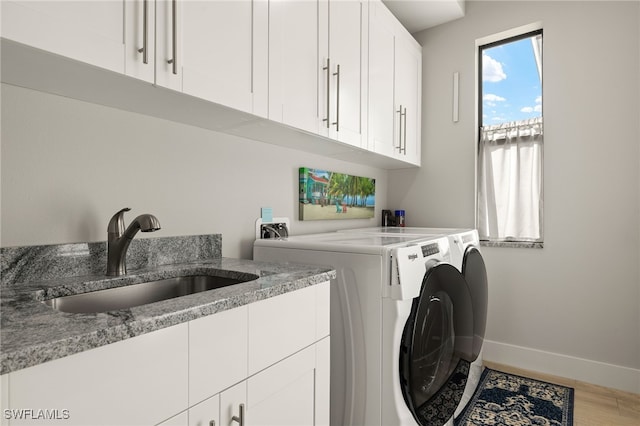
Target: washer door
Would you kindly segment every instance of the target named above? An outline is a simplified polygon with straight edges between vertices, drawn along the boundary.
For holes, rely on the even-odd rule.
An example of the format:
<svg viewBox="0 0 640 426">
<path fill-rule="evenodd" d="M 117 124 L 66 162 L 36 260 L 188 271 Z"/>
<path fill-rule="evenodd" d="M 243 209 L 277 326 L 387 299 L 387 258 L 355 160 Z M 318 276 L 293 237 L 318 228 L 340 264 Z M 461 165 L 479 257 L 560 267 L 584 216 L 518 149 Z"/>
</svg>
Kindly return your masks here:
<svg viewBox="0 0 640 426">
<path fill-rule="evenodd" d="M 468 376 L 473 350 L 473 315 L 470 291 L 464 278 L 458 270 L 450 264 L 441 263 L 427 270 L 423 279 L 420 296 L 414 299 L 411 312 L 404 329 L 400 352 L 400 383 L 405 401 L 419 425 L 442 425 L 452 417 L 462 397 Z"/>
<path fill-rule="evenodd" d="M 463 259 L 462 270 L 462 274 L 468 284 L 471 296 L 473 311 L 473 336 L 472 361 L 476 360 L 482 347 L 485 334 L 488 302 L 488 283 L 485 265 L 481 254 L 476 247 L 470 246 L 465 251 Z"/>
</svg>

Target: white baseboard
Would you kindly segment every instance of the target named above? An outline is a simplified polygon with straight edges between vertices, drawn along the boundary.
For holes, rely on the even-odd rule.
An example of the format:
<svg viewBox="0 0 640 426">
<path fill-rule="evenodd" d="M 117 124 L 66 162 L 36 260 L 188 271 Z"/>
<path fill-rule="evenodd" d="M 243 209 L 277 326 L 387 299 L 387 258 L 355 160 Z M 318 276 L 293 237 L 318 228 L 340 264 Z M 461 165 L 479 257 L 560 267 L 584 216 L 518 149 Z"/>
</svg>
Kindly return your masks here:
<svg viewBox="0 0 640 426">
<path fill-rule="evenodd" d="M 640 393 L 640 369 L 626 367 L 534 349 L 487 340 L 485 340 L 483 346 L 483 354 L 484 360 L 547 374 L 568 378 L 634 393 Z"/>
</svg>

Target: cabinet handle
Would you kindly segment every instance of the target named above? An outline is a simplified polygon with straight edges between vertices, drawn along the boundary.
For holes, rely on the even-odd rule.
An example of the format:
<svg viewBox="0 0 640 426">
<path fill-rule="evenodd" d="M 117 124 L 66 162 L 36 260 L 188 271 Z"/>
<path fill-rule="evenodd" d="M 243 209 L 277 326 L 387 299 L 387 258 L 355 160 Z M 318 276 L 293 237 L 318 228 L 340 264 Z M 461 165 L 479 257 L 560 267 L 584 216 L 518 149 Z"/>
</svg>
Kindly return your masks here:
<svg viewBox="0 0 640 426">
<path fill-rule="evenodd" d="M 239 426 L 246 426 L 244 425 L 245 415 L 245 405 L 243 404 L 239 404 L 239 416 L 233 416 L 231 420 L 239 423 Z"/>
<path fill-rule="evenodd" d="M 332 124 L 336 126 L 336 131 L 339 131 L 339 121 L 340 113 L 339 115 L 340 97 L 340 66 L 338 63 L 336 73 L 332 74 L 337 77 L 337 81 L 336 85 L 337 90 L 336 103 L 336 121 Z"/>
<path fill-rule="evenodd" d="M 137 50 L 138 52 L 143 53 L 143 63 L 148 65 L 148 0 L 143 0 L 143 47 Z"/>
<path fill-rule="evenodd" d="M 396 111 L 396 113 L 399 113 L 399 123 L 398 127 L 399 131 L 399 135 L 398 144 L 399 144 L 396 148 L 398 149 L 399 153 L 402 153 L 402 129 L 403 131 L 402 125 L 403 109 L 402 105 L 400 105 L 399 110 Z"/>
<path fill-rule="evenodd" d="M 327 58 L 327 63 L 326 67 L 321 68 L 327 71 L 326 84 L 327 88 L 326 89 L 326 118 L 322 121 L 326 123 L 326 128 L 330 128 L 330 81 L 331 77 L 330 64 L 330 60 L 331 59 Z"/>
<path fill-rule="evenodd" d="M 402 115 L 404 116 L 404 127 L 403 125 L 404 133 L 404 143 L 402 151 L 406 156 L 406 151 L 407 131 L 407 117 L 406 106 Z"/>
<path fill-rule="evenodd" d="M 172 73 L 177 76 L 177 0 L 172 0 L 172 59 L 167 60 L 167 64 L 172 64 Z"/>
</svg>

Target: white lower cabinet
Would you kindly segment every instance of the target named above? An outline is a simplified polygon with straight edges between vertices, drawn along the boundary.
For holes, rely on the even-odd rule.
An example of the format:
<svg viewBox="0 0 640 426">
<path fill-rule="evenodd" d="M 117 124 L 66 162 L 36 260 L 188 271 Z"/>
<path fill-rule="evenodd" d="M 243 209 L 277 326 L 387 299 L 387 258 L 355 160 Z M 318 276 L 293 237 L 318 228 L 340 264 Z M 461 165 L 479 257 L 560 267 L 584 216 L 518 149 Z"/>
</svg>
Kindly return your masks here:
<svg viewBox="0 0 640 426">
<path fill-rule="evenodd" d="M 280 425 L 284 426 L 329 425 L 329 283 L 325 282 L 188 322 L 7 374 L 1 377 L 2 425 L 44 424 L 39 410 L 46 410 L 47 419 L 56 419 L 53 424 L 70 425 L 98 425 L 227 426 Z"/>
<path fill-rule="evenodd" d="M 187 324 L 181 324 L 14 372 L 8 374 L 8 407 L 3 407 L 2 419 L 11 425 L 35 425 L 50 424 L 41 417 L 56 419 L 53 424 L 74 425 L 154 425 L 186 409 L 188 387 Z M 49 410 L 42 413 L 37 410 Z"/>
<path fill-rule="evenodd" d="M 164 421 L 156 426 L 187 426 L 189 421 L 189 413 L 186 411 L 184 411 Z M 208 424 L 204 425 L 208 426 Z"/>
<path fill-rule="evenodd" d="M 190 404 L 200 401 L 189 407 L 189 426 L 232 425 L 234 417 L 241 426 L 275 425 L 282 426 L 329 425 L 329 282 L 318 285 L 295 291 L 191 322 L 189 331 L 190 345 Z M 242 380 L 231 386 L 243 367 L 245 372 Z M 221 330 L 226 330 L 223 340 L 210 338 L 220 335 Z"/>
</svg>

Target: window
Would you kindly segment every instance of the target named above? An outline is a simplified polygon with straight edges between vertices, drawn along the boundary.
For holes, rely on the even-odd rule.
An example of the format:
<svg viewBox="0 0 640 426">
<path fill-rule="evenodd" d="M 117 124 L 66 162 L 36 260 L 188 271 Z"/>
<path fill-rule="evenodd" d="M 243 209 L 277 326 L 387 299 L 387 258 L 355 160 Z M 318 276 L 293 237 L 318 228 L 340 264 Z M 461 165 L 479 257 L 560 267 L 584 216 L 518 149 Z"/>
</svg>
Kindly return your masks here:
<svg viewBox="0 0 640 426">
<path fill-rule="evenodd" d="M 530 247 L 541 247 L 543 240 L 543 127 L 542 104 L 542 29 L 479 44 L 478 49 L 478 100 L 477 199 L 476 225 L 482 241 L 490 245 L 514 245 Z"/>
</svg>

